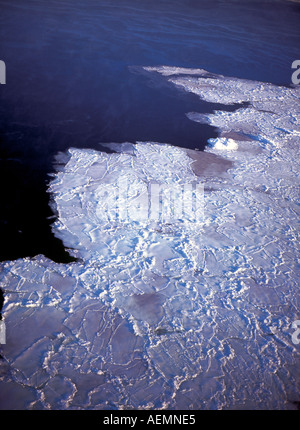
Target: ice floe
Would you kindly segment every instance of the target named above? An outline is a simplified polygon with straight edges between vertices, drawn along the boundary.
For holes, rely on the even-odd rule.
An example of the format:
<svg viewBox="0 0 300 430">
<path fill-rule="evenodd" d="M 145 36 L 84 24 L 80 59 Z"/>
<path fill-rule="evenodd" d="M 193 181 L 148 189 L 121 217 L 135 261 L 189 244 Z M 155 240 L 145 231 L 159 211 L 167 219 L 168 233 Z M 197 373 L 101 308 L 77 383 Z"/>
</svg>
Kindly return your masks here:
<svg viewBox="0 0 300 430">
<path fill-rule="evenodd" d="M 167 67 L 146 67 L 148 73 L 159 73 L 161 77 L 209 102 L 227 104 L 244 103 L 233 112 L 219 111 L 205 115 L 194 112 L 186 113 L 191 120 L 211 124 L 219 129 L 219 138 L 210 139 L 204 152 L 188 150 L 163 143 L 147 142 L 109 144 L 110 153 L 93 150 L 72 148 L 57 157 L 57 170 L 49 186 L 53 208 L 58 217 L 52 229 L 78 261 L 68 264 L 55 263 L 42 256 L 1 263 L 0 279 L 6 298 L 3 314 L 6 325 L 6 343 L 2 348 L 0 401 L 3 408 L 62 409 L 156 408 L 181 409 L 293 409 L 299 398 L 299 346 L 292 341 L 293 322 L 299 319 L 299 262 L 298 258 L 300 87 L 291 88 L 215 75 L 204 70 Z"/>
</svg>

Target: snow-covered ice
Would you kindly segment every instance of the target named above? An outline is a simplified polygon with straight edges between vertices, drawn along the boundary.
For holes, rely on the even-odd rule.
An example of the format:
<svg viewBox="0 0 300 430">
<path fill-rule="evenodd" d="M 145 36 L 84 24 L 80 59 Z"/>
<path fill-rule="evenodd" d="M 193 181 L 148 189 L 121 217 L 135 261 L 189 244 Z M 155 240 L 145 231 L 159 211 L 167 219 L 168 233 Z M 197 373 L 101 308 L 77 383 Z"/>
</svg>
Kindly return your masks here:
<svg viewBox="0 0 300 430">
<path fill-rule="evenodd" d="M 6 325 L 6 343 L 2 348 L 0 404 L 2 408 L 37 409 L 131 409 L 295 409 L 299 398 L 299 346 L 292 341 L 293 322 L 299 319 L 299 264 L 298 245 L 299 185 L 300 87 L 291 88 L 215 75 L 201 69 L 186 69 L 171 67 L 146 67 L 148 73 L 157 73 L 180 88 L 195 93 L 205 101 L 225 104 L 244 103 L 234 111 L 216 111 L 212 114 L 186 113 L 191 120 L 211 124 L 219 129 L 219 138 L 210 139 L 204 152 L 188 150 L 163 143 L 143 142 L 108 145 L 113 153 L 73 148 L 57 157 L 57 171 L 48 187 L 57 217 L 52 229 L 78 261 L 68 264 L 55 263 L 42 256 L 1 263 L 0 279 L 6 298 L 3 314 Z M 158 210 L 160 216 L 150 216 L 156 203 Z"/>
</svg>

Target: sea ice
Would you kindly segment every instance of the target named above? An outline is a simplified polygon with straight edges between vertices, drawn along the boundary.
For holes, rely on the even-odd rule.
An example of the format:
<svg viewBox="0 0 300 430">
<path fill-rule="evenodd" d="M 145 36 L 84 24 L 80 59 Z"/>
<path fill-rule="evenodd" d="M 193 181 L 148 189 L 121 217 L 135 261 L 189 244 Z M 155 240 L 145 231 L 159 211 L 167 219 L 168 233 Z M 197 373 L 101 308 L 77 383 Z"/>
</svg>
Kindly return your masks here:
<svg viewBox="0 0 300 430">
<path fill-rule="evenodd" d="M 53 233 L 61 239 L 77 261 L 69 264 L 57 264 L 42 256 L 1 263 L 0 277 L 6 298 L 3 314 L 7 329 L 7 343 L 3 345 L 0 383 L 7 396 L 1 407 L 24 409 L 99 409 L 120 408 L 161 409 L 293 409 L 299 398 L 299 346 L 292 342 L 293 322 L 299 320 L 298 259 L 300 87 L 291 88 L 215 75 L 204 70 L 170 67 L 146 67 L 148 73 L 157 73 L 177 86 L 198 95 L 206 101 L 225 104 L 244 103 L 244 107 L 231 112 L 217 111 L 212 114 L 186 113 L 191 120 L 207 123 L 219 128 L 219 138 L 210 140 L 204 152 L 188 150 L 162 143 L 143 142 L 108 145 L 113 153 L 71 148 L 57 159 L 58 167 L 49 187 L 57 219 L 53 226 Z"/>
</svg>

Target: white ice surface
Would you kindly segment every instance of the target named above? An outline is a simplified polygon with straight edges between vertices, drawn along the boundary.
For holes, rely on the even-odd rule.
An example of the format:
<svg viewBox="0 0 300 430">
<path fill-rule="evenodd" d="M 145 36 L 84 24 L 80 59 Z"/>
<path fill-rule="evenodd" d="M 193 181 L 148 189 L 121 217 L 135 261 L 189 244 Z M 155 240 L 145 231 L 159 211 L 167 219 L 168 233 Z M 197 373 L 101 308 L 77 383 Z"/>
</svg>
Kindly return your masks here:
<svg viewBox="0 0 300 430">
<path fill-rule="evenodd" d="M 7 343 L 1 347 L 3 358 L 0 369 L 0 408 L 105 409 L 113 408 L 224 409 L 295 409 L 299 396 L 299 346 L 292 342 L 292 322 L 299 319 L 299 257 L 298 250 L 299 182 L 300 90 L 214 75 L 202 70 L 160 67 L 145 69 L 161 74 L 176 85 L 195 93 L 205 100 L 226 104 L 248 102 L 249 106 L 230 112 L 217 111 L 213 114 L 186 113 L 191 120 L 212 124 L 219 129 L 220 138 L 210 139 L 206 152 L 190 151 L 164 144 L 145 142 L 110 146 L 117 152 L 112 154 L 89 150 L 69 149 L 67 158 L 59 155 L 58 159 L 62 164 L 49 187 L 57 215 L 53 230 L 79 262 L 68 264 L 57 264 L 41 256 L 2 263 L 0 277 L 6 298 L 4 313 Z M 158 184 L 166 190 L 177 190 L 185 184 L 204 183 L 204 214 L 185 202 L 186 211 L 180 218 L 152 219 L 144 216 L 149 204 L 148 194 L 151 184 Z M 116 217 L 114 202 L 123 202 L 126 196 L 129 200 L 128 212 L 124 219 Z M 168 215 L 167 199 L 162 198 L 162 211 Z M 215 174 L 208 168 L 208 159 L 216 164 Z M 201 203 L 202 194 L 196 194 L 196 201 Z"/>
</svg>

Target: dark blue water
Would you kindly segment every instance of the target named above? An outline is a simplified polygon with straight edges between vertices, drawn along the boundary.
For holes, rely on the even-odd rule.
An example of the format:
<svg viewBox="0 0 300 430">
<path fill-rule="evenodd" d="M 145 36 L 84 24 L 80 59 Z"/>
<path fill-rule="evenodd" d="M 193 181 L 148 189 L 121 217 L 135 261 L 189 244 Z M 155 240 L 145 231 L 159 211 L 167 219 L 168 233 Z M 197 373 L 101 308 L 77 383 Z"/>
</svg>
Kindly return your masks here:
<svg viewBox="0 0 300 430">
<path fill-rule="evenodd" d="M 0 85 L 0 140 L 1 195 L 0 230 L 1 243 L 0 259 L 10 259 L 42 253 L 56 261 L 67 261 L 68 257 L 59 241 L 53 237 L 50 226 L 52 214 L 48 204 L 49 197 L 46 192 L 48 175 L 53 169 L 53 156 L 59 151 L 63 151 L 72 146 L 99 148 L 99 142 L 115 142 L 152 140 L 192 148 L 204 149 L 208 137 L 216 136 L 216 129 L 189 121 L 184 114 L 189 111 L 208 112 L 220 107 L 199 101 L 195 95 L 185 94 L 137 72 L 139 66 L 164 65 L 203 68 L 215 73 L 287 85 L 291 84 L 291 62 L 300 57 L 300 6 L 291 1 L 216 1 L 192 0 L 188 1 L 86 0 L 45 1 L 31 0 L 0 0 L 0 59 L 6 62 L 6 85 Z"/>
</svg>

